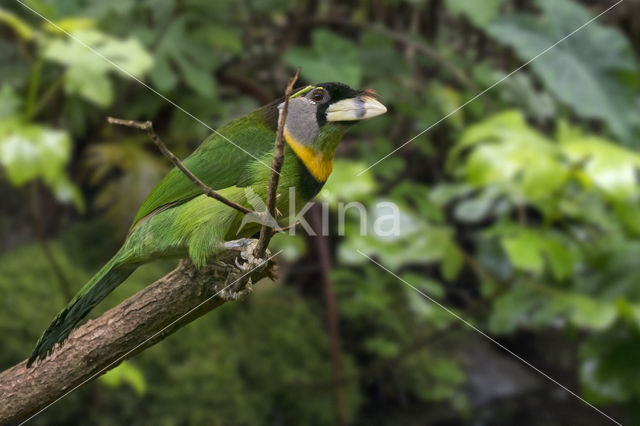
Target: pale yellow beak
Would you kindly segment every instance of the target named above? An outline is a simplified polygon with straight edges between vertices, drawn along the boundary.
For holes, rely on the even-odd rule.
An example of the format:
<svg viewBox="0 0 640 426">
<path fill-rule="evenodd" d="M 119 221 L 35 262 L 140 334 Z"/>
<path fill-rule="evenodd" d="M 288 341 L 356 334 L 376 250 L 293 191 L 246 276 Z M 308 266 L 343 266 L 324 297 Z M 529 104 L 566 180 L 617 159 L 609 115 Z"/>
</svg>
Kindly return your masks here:
<svg viewBox="0 0 640 426">
<path fill-rule="evenodd" d="M 352 98 L 342 100 L 330 105 L 327 109 L 326 113 L 327 121 L 350 121 L 363 120 L 378 116 L 385 113 L 387 109 L 386 107 L 372 96 L 363 95 Z"/>
</svg>

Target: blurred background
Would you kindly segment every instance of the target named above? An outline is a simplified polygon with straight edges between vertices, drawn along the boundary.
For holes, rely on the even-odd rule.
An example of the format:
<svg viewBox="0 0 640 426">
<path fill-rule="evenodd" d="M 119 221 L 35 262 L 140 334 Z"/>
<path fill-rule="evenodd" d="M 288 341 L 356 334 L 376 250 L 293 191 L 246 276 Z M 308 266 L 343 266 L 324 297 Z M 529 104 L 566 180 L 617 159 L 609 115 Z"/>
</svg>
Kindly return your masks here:
<svg viewBox="0 0 640 426">
<path fill-rule="evenodd" d="M 32 8 L 214 128 L 277 97 L 297 66 L 302 66 L 301 84 L 333 80 L 377 91 L 390 112 L 353 128 L 339 147 L 333 175 L 318 198 L 331 206 L 331 237 L 277 236 L 270 247 L 282 249 L 280 282 L 262 284 L 244 301 L 226 304 L 62 400 L 36 418 L 32 424 L 295 425 L 601 425 L 609 421 L 356 252 L 364 252 L 620 422 L 640 425 L 640 196 L 638 182 L 640 134 L 639 77 L 640 1 L 627 0 L 365 173 L 354 176 L 615 3 L 595 0 L 449 0 L 411 1 L 156 0 L 152 1 L 22 0 Z M 210 131 L 15 1 L 5 0 L 0 9 L 0 370 L 23 360 L 53 316 L 119 246 L 139 205 L 170 165 L 142 132 L 107 125 L 106 116 L 152 120 L 162 139 L 180 156 L 187 156 Z M 394 237 L 361 236 L 355 208 L 347 216 L 344 236 L 338 236 L 337 203 L 359 200 L 375 218 L 377 201 L 392 201 L 401 208 L 401 234 Z M 98 315 L 170 270 L 174 262 L 143 266 L 92 314 Z M 307 214 L 309 222 L 319 218 L 318 207 Z"/>
</svg>

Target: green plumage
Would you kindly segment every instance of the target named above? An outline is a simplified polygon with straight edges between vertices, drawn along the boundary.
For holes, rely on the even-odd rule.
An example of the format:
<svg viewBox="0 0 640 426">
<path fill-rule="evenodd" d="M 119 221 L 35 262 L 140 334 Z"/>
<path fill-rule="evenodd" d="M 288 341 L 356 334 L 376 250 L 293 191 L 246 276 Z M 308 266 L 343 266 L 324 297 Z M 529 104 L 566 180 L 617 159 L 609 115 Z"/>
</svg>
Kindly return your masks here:
<svg viewBox="0 0 640 426">
<path fill-rule="evenodd" d="M 141 264 L 160 258 L 178 258 L 189 257 L 198 266 L 204 265 L 211 256 L 217 252 L 222 241 L 253 236 L 259 229 L 259 224 L 249 223 L 242 227 L 242 213 L 202 194 L 199 188 L 174 167 L 147 197 L 136 215 L 126 240 L 115 256 L 88 282 L 56 317 L 42 335 L 28 361 L 27 366 L 49 354 L 57 343 L 61 343 L 86 315 Z M 239 118 L 220 128 L 219 132 L 235 144 L 216 134 L 209 136 L 184 162 L 185 166 L 205 183 L 228 199 L 253 209 L 255 200 L 266 200 L 267 190 L 271 170 L 268 166 L 272 161 L 278 114 L 278 103 L 274 102 L 254 112 Z M 296 212 L 318 192 L 324 183 L 314 178 L 305 164 L 287 143 L 278 191 L 282 196 L 278 198 L 277 207 L 280 212 L 289 213 L 289 202 L 296 202 Z M 309 147 L 332 160 L 334 151 L 347 127 L 344 123 L 320 123 Z M 294 103 L 291 124 L 303 136 L 310 126 L 309 113 L 296 112 Z M 329 83 L 341 90 L 338 100 L 357 93 L 343 85 Z M 323 105 L 319 103 L 311 118 L 320 118 Z M 288 196 L 290 187 L 295 188 L 295 198 L 290 201 Z M 298 105 L 308 109 L 309 104 L 300 101 Z M 287 129 L 291 122 L 287 118 Z"/>
<path fill-rule="evenodd" d="M 270 105 L 233 121 L 220 129 L 220 133 L 232 141 L 237 147 L 217 134 L 213 134 L 201 144 L 199 148 L 182 162 L 186 167 L 214 190 L 218 190 L 232 186 L 245 186 L 258 178 L 247 173 L 256 159 L 266 160 L 265 164 L 270 165 L 271 161 L 268 156 L 273 150 L 276 126 L 273 105 Z M 200 189 L 179 170 L 174 167 L 149 195 L 140 208 L 134 220 L 132 227 L 141 219 L 164 205 L 177 202 L 183 202 L 201 193 Z M 267 172 L 271 171 L 263 165 Z"/>
</svg>

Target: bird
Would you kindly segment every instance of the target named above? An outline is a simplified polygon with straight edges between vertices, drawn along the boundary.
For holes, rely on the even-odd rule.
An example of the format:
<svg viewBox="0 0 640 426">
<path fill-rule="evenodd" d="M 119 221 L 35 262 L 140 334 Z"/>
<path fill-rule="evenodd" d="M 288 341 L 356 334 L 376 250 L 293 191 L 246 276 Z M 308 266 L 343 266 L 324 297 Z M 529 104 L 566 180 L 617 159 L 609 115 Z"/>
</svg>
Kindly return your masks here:
<svg viewBox="0 0 640 426">
<path fill-rule="evenodd" d="M 28 369 L 36 360 L 42 360 L 52 353 L 56 344 L 62 344 L 71 332 L 93 308 L 128 277 L 140 265 L 160 258 L 189 258 L 196 267 L 202 267 L 220 248 L 222 242 L 254 235 L 260 228 L 260 223 L 243 223 L 241 212 L 208 196 L 180 170 L 173 167 L 149 194 L 137 212 L 124 242 L 116 253 L 77 293 L 42 334 L 27 362 Z M 357 122 L 384 114 L 387 110 L 373 89 L 356 90 L 342 83 L 329 82 L 298 87 L 290 96 L 284 128 L 284 160 L 280 174 L 276 206 L 279 212 L 290 211 L 290 203 L 301 207 L 316 196 L 332 172 L 335 151 L 347 129 Z M 280 98 L 256 110 L 229 122 L 208 137 L 183 162 L 184 166 L 208 186 L 227 199 L 250 208 L 255 197 L 266 200 L 277 129 L 285 98 Z"/>
</svg>

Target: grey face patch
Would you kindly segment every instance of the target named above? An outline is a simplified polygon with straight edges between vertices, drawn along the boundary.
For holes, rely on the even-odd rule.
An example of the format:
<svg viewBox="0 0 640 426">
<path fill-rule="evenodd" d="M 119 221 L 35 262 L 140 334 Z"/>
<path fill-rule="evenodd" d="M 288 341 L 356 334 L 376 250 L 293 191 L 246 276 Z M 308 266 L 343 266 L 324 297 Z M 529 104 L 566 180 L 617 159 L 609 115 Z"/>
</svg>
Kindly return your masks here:
<svg viewBox="0 0 640 426">
<path fill-rule="evenodd" d="M 298 142 L 307 146 L 312 144 L 316 141 L 319 132 L 319 128 L 316 117 L 317 105 L 310 100 L 304 97 L 299 97 L 295 98 L 291 98 L 289 102 L 288 112 L 285 127 L 290 136 Z M 282 104 L 278 106 L 281 115 L 282 109 Z"/>
</svg>

